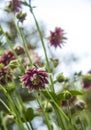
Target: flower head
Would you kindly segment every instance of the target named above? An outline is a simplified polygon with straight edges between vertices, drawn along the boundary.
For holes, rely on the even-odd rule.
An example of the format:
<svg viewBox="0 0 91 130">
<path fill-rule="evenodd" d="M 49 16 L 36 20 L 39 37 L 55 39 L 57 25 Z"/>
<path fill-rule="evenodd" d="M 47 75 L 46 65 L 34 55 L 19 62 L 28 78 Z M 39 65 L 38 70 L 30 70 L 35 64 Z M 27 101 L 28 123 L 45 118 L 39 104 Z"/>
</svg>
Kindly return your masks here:
<svg viewBox="0 0 91 130">
<path fill-rule="evenodd" d="M 11 0 L 8 6 L 9 9 L 15 13 L 19 12 L 21 7 L 21 1 L 19 0 Z"/>
<path fill-rule="evenodd" d="M 11 82 L 12 80 L 12 75 L 11 70 L 7 67 L 2 67 L 4 68 L 0 68 L 0 85 L 2 85 L 2 86 L 7 84 L 7 82 Z"/>
<path fill-rule="evenodd" d="M 48 84 L 48 75 L 46 71 L 37 69 L 35 68 L 31 68 L 33 69 L 28 69 L 25 74 L 21 77 L 21 79 L 25 87 L 30 88 L 28 89 L 33 89 L 38 90 L 44 88 L 45 88 L 45 84 Z"/>
<path fill-rule="evenodd" d="M 24 21 L 27 14 L 22 12 L 21 10 L 17 15 L 17 19 L 21 22 L 23 23 L 23 21 Z"/>
<path fill-rule="evenodd" d="M 57 46 L 61 46 L 62 45 L 64 41 L 62 41 L 66 39 L 66 37 L 64 37 L 64 30 L 58 27 L 56 27 L 53 33 L 53 31 L 50 31 L 50 37 L 49 38 L 50 44 L 56 48 Z"/>
<path fill-rule="evenodd" d="M 76 99 L 76 97 L 75 96 L 71 97 L 71 99 L 69 100 L 69 104 L 72 105 L 75 103 Z M 67 100 L 63 100 L 62 103 L 62 107 L 67 107 Z"/>
<path fill-rule="evenodd" d="M 91 71 L 88 71 L 87 75 L 83 76 L 83 88 L 87 89 L 91 88 Z"/>
<path fill-rule="evenodd" d="M 25 53 L 24 48 L 21 46 L 19 45 L 14 48 L 14 49 L 17 55 L 20 55 Z"/>
<path fill-rule="evenodd" d="M 0 59 L 0 63 L 3 63 L 4 65 L 8 65 L 11 60 L 15 60 L 15 57 L 13 52 L 11 51 L 9 51 L 3 55 Z"/>
</svg>

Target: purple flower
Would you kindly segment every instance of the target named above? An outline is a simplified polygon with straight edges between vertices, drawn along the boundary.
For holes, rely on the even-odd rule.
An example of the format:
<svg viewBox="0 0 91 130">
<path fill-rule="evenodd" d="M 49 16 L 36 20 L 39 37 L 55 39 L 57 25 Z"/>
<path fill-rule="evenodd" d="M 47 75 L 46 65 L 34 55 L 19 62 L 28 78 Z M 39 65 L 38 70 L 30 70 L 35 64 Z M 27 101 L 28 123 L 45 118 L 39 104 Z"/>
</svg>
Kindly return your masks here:
<svg viewBox="0 0 91 130">
<path fill-rule="evenodd" d="M 8 6 L 9 9 L 15 13 L 19 12 L 21 7 L 21 1 L 19 0 L 11 0 Z"/>
<path fill-rule="evenodd" d="M 69 104 L 72 105 L 75 103 L 76 99 L 76 97 L 74 96 L 69 100 Z M 62 103 L 62 107 L 67 107 L 67 100 L 63 100 Z"/>
<path fill-rule="evenodd" d="M 83 87 L 84 89 L 88 89 L 91 88 L 91 71 L 88 71 L 87 75 L 83 76 Z"/>
<path fill-rule="evenodd" d="M 0 58 L 0 63 L 3 63 L 4 65 L 8 65 L 11 60 L 15 60 L 15 57 L 13 52 L 11 51 L 9 51 L 6 53 L 1 57 Z"/>
<path fill-rule="evenodd" d="M 2 86 L 7 84 L 7 82 L 11 82 L 12 80 L 12 75 L 11 70 L 7 67 L 3 67 L 5 68 L 0 68 L 0 85 L 2 85 Z"/>
<path fill-rule="evenodd" d="M 21 77 L 21 81 L 23 82 L 24 86 L 28 88 L 29 89 L 33 89 L 38 90 L 44 88 L 45 88 L 45 84 L 48 84 L 48 75 L 46 71 L 34 68 L 30 69 L 28 69 L 25 74 Z"/>
<path fill-rule="evenodd" d="M 65 36 L 64 38 L 64 30 L 58 27 L 56 27 L 54 31 L 55 32 L 50 31 L 50 37 L 49 38 L 50 44 L 56 48 L 57 46 L 61 46 L 66 38 Z"/>
</svg>

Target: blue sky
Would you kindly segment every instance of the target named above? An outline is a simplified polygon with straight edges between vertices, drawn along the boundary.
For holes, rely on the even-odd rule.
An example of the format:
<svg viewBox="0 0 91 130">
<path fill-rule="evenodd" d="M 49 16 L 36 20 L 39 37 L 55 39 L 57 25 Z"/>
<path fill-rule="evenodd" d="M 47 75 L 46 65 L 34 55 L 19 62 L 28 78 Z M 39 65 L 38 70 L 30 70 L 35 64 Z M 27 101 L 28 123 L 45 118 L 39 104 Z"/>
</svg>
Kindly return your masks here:
<svg viewBox="0 0 91 130">
<path fill-rule="evenodd" d="M 75 70 L 81 70 L 88 71 L 90 68 L 91 70 L 91 1 L 89 0 L 33 0 L 33 5 L 35 5 L 38 7 L 35 9 L 35 13 L 38 19 L 43 21 L 46 23 L 48 31 L 49 30 L 53 30 L 56 26 L 61 27 L 64 29 L 67 34 L 67 39 L 68 37 L 67 44 L 66 43 L 62 50 L 58 49 L 56 51 L 58 55 L 61 55 L 61 51 L 62 52 L 65 54 L 70 53 L 74 53 L 79 57 L 81 58 L 80 63 L 75 65 L 74 66 Z"/>
</svg>

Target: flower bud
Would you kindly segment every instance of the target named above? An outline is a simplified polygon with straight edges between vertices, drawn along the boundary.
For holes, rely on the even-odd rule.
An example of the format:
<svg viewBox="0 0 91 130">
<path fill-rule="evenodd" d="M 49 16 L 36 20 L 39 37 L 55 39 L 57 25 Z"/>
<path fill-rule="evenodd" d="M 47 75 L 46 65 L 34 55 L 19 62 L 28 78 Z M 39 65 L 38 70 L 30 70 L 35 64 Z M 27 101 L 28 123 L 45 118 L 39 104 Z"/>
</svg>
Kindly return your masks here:
<svg viewBox="0 0 91 130">
<path fill-rule="evenodd" d="M 75 105 L 76 109 L 76 110 L 80 111 L 86 108 L 86 106 L 85 102 L 81 101 L 80 101 Z"/>
<path fill-rule="evenodd" d="M 57 75 L 56 80 L 61 83 L 62 82 L 67 81 L 67 78 L 64 77 L 62 73 L 61 73 Z"/>
<path fill-rule="evenodd" d="M 72 95 L 71 94 L 67 89 L 64 93 L 64 99 L 68 100 L 71 99 Z"/>
<path fill-rule="evenodd" d="M 0 63 L 0 69 L 4 68 L 4 64 L 2 63 Z"/>
<path fill-rule="evenodd" d="M 7 32 L 5 32 L 6 35 L 9 40 L 12 40 L 12 34 L 11 34 Z"/>
<path fill-rule="evenodd" d="M 26 14 L 26 13 L 19 12 L 16 17 L 17 17 L 17 19 L 21 22 L 23 22 L 25 20 Z"/>
<path fill-rule="evenodd" d="M 19 64 L 18 60 L 14 60 L 10 61 L 10 62 L 8 66 L 13 69 L 18 67 L 19 65 Z"/>
<path fill-rule="evenodd" d="M 25 53 L 24 48 L 21 46 L 19 45 L 14 48 L 14 49 L 17 55 L 20 55 Z"/>
<path fill-rule="evenodd" d="M 46 101 L 44 101 L 43 104 L 44 107 L 46 112 L 52 112 L 52 107 L 50 103 Z"/>
<path fill-rule="evenodd" d="M 3 33 L 3 31 L 0 25 L 0 35 L 4 34 Z"/>
<path fill-rule="evenodd" d="M 90 88 L 91 88 L 91 74 L 86 74 L 88 75 L 83 76 L 83 88 L 87 88 L 85 89 Z"/>
<path fill-rule="evenodd" d="M 59 63 L 59 60 L 57 59 L 52 59 L 51 57 L 51 60 L 53 64 L 54 67 L 57 67 Z"/>
</svg>

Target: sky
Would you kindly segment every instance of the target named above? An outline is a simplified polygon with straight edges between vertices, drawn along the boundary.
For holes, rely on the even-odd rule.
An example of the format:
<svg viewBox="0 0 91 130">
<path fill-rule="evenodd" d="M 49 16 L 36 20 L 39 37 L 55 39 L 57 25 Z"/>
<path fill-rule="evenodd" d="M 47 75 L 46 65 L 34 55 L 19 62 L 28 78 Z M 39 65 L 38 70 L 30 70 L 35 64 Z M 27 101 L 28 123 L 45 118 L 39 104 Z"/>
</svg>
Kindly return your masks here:
<svg viewBox="0 0 91 130">
<path fill-rule="evenodd" d="M 37 7 L 34 10 L 34 12 L 36 16 L 39 21 L 43 21 L 47 28 L 48 32 L 51 30 L 54 30 L 55 27 L 61 27 L 65 31 L 67 39 L 66 43 L 62 49 L 58 48 L 56 50 L 56 55 L 61 56 L 61 54 L 67 55 L 71 53 L 77 55 L 78 58 L 80 58 L 80 60 L 79 64 L 74 64 L 74 66 L 71 66 L 77 71 L 81 70 L 85 71 L 89 71 L 87 70 L 91 69 L 91 35 L 91 13 L 90 15 L 91 9 L 91 0 L 32 0 L 32 5 Z M 26 24 L 28 24 L 28 22 L 31 22 L 31 18 L 29 17 L 30 18 L 26 20 Z M 3 6 L 1 5 L 0 5 L 1 8 Z M 4 0 L 6 1 L 8 0 Z M 3 0 L 0 0 L 1 1 Z M 55 49 L 54 50 L 55 52 Z"/>
<path fill-rule="evenodd" d="M 34 10 L 36 15 L 38 19 L 44 21 L 44 23 L 46 23 L 48 31 L 53 30 L 54 30 L 55 27 L 60 27 L 64 29 L 66 33 L 66 35 L 68 39 L 66 42 L 65 46 L 64 46 L 61 51 L 60 48 L 56 50 L 57 54 L 61 56 L 61 52 L 66 55 L 70 53 L 73 53 L 77 55 L 77 57 L 80 57 L 80 61 L 79 64 L 74 65 L 74 69 L 78 71 L 80 70 L 87 71 L 90 69 L 91 69 L 91 0 L 33 0 L 33 6 L 34 4 L 37 8 Z"/>
</svg>

